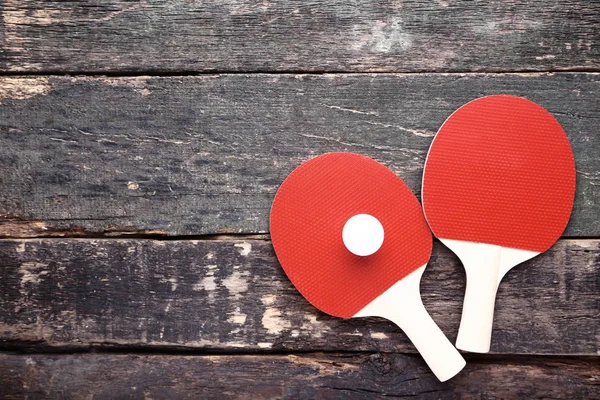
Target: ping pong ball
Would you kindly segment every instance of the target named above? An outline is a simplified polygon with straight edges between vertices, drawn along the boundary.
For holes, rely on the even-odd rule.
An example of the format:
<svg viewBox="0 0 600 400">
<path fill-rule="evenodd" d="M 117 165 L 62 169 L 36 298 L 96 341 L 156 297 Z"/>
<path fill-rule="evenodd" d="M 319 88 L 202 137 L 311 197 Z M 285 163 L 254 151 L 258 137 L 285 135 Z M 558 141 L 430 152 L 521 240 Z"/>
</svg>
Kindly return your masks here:
<svg viewBox="0 0 600 400">
<path fill-rule="evenodd" d="M 384 230 L 382 225 L 379 220 L 372 216 L 367 214 L 359 214 L 348 219 L 343 228 L 342 237 L 344 244 L 349 251 L 354 254 L 360 256 L 368 256 L 374 254 L 380 248 L 383 243 L 384 237 Z"/>
</svg>

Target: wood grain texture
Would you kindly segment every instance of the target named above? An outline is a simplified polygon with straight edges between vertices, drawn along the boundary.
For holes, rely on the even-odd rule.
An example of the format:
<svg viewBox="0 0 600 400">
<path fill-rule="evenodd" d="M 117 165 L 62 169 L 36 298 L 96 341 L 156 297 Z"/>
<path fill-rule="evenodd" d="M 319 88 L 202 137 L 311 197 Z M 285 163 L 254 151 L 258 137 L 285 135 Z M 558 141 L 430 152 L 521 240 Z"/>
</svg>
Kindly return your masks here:
<svg viewBox="0 0 600 400">
<path fill-rule="evenodd" d="M 352 1 L 329 0 L 309 3 L 303 0 L 258 2 L 247 0 L 208 1 L 166 0 L 55 1 L 47 2 L 7 0 L 2 2 L 0 31 L 3 51 L 0 57 L 0 69 L 6 71 L 74 72 L 205 71 L 425 71 L 588 70 L 600 68 L 599 40 L 600 5 L 595 1 L 573 0 L 538 2 L 515 0 L 500 2 L 460 2 L 452 0 Z"/>
<path fill-rule="evenodd" d="M 0 240 L 0 344 L 6 348 L 24 345 L 34 348 L 119 347 L 198 349 L 246 353 L 252 351 L 360 351 L 415 352 L 413 347 L 399 328 L 380 318 L 340 320 L 320 312 L 303 299 L 290 283 L 277 262 L 270 242 L 263 240 L 231 241 L 168 241 L 99 239 Z M 501 284 L 497 301 L 492 348 L 492 353 L 598 355 L 599 334 L 600 240 L 562 240 L 548 252 L 511 271 Z M 442 244 L 436 243 L 432 259 L 421 284 L 424 303 L 444 332 L 453 340 L 459 324 L 464 286 L 464 273 L 457 259 Z"/>
<path fill-rule="evenodd" d="M 576 360 L 565 358 L 550 359 L 539 357 L 491 360 L 471 360 L 459 375 L 444 384 L 437 381 L 418 357 L 394 354 L 332 355 L 317 354 L 277 356 L 169 356 L 84 354 L 80 355 L 0 355 L 0 389 L 3 399 L 36 399 L 57 398 L 80 399 L 207 399 L 368 399 L 385 397 L 431 399 L 507 399 L 524 398 L 567 399 L 600 399 L 600 365 L 592 360 Z"/>
<path fill-rule="evenodd" d="M 288 173 L 303 161 L 321 153 L 333 151 L 353 151 L 375 158 L 396 172 L 418 195 L 425 156 L 434 134 L 448 116 L 466 102 L 485 95 L 503 93 L 525 96 L 545 107 L 559 120 L 570 138 L 577 165 L 577 190 L 573 214 L 565 235 L 572 236 L 600 236 L 600 177 L 599 168 L 600 74 L 563 73 L 557 74 L 467 74 L 237 75 L 210 75 L 198 77 L 134 78 L 0 77 L 0 188 L 0 237 L 20 237 L 135 233 L 165 235 L 193 235 L 223 233 L 267 233 L 269 208 L 275 191 Z"/>
</svg>

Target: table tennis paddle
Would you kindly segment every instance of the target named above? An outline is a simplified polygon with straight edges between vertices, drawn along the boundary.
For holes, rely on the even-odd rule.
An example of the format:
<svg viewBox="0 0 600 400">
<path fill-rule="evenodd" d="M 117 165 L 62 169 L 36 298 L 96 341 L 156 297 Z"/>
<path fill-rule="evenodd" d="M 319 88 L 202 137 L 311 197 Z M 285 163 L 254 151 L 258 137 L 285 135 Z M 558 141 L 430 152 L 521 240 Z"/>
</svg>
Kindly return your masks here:
<svg viewBox="0 0 600 400">
<path fill-rule="evenodd" d="M 270 217 L 270 232 L 276 254 L 289 279 L 308 301 L 323 312 L 343 318 L 376 316 L 386 318 L 399 326 L 414 344 L 436 376 L 442 381 L 448 380 L 464 367 L 465 361 L 428 314 L 421 301 L 419 287 L 420 279 L 431 254 L 432 236 L 425 221 L 419 202 L 408 187 L 388 168 L 367 157 L 351 153 L 329 153 L 314 158 L 297 167 L 283 182 L 274 199 Z"/>
<path fill-rule="evenodd" d="M 576 175 L 574 158 L 567 136 L 553 116 L 540 106 L 523 98 L 505 95 L 495 95 L 474 100 L 461 107 L 446 120 L 433 140 L 426 160 L 422 185 L 422 199 L 425 216 L 434 234 L 461 259 L 466 272 L 467 282 L 460 327 L 456 344 L 459 349 L 484 353 L 489 351 L 490 347 L 496 293 L 501 279 L 513 267 L 545 251 L 558 239 L 568 223 L 574 199 Z"/>
</svg>

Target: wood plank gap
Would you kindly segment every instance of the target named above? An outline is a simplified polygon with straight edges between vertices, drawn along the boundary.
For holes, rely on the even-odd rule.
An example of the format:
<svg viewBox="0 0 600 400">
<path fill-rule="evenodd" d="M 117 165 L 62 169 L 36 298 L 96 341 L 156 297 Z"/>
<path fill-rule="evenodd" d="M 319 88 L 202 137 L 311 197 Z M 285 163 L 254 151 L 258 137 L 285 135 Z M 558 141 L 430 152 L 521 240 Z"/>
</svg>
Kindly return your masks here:
<svg viewBox="0 0 600 400">
<path fill-rule="evenodd" d="M 408 357 L 422 358 L 418 353 L 403 351 L 343 350 L 274 350 L 262 349 L 258 350 L 246 349 L 242 351 L 220 350 L 209 350 L 186 348 L 180 348 L 167 346 L 150 348 L 133 346 L 90 347 L 34 348 L 25 347 L 21 348 L 0 347 L 0 355 L 49 355 L 64 356 L 84 354 L 137 355 L 202 357 L 225 356 L 237 357 L 252 356 L 292 356 L 297 355 L 313 357 L 324 356 L 336 356 L 343 355 L 350 356 L 389 355 L 400 355 Z M 520 353 L 508 354 L 486 353 L 472 353 L 460 351 L 462 355 L 468 363 L 505 363 L 526 364 L 558 359 L 564 360 L 597 362 L 600 357 L 587 354 L 532 354 Z"/>
<path fill-rule="evenodd" d="M 270 234 L 253 234 L 239 233 L 217 234 L 183 235 L 169 235 L 165 233 L 147 232 L 142 231 L 130 232 L 126 231 L 118 232 L 104 232 L 70 231 L 66 230 L 56 231 L 49 231 L 48 236 L 44 236 L 44 234 L 28 235 L 23 236 L 19 235 L 0 235 L 0 240 L 35 240 L 42 239 L 46 240 L 61 239 L 79 239 L 83 240 L 112 239 L 116 240 L 121 239 L 125 239 L 132 240 L 136 239 L 143 240 L 168 241 L 228 241 L 251 240 L 258 240 L 271 241 Z"/>
<path fill-rule="evenodd" d="M 487 74 L 491 75 L 514 74 L 533 74 L 531 75 L 562 73 L 600 73 L 600 68 L 588 67 L 567 67 L 563 68 L 535 69 L 527 69 L 469 70 L 445 70 L 427 69 L 411 71 L 407 70 L 358 71 L 346 70 L 305 70 L 301 69 L 283 70 L 209 70 L 205 71 L 183 70 L 134 70 L 128 71 L 114 70 L 74 70 L 12 71 L 0 71 L 0 76 L 15 77 L 50 77 L 54 76 L 61 77 L 112 77 L 116 78 L 123 77 L 177 77 L 223 75 L 351 75 L 409 75 L 432 74 L 457 75 L 472 75 Z"/>
</svg>

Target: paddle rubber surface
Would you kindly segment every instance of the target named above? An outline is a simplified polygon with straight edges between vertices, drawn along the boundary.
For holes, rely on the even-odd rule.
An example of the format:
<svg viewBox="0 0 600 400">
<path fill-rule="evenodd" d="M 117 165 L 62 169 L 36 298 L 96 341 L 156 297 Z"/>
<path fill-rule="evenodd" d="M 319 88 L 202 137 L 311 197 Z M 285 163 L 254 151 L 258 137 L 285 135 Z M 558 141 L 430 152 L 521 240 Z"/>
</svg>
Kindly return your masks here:
<svg viewBox="0 0 600 400">
<path fill-rule="evenodd" d="M 454 112 L 441 127 L 430 147 L 424 170 L 422 198 L 426 218 L 434 234 L 440 238 L 477 242 L 539 252 L 547 250 L 559 237 L 567 225 L 571 212 L 575 190 L 575 164 L 568 138 L 555 118 L 540 106 L 526 99 L 504 95 L 495 95 L 474 100 Z"/>
<path fill-rule="evenodd" d="M 309 160 L 293 171 L 282 184 L 276 195 L 271 209 L 270 224 L 271 237 L 277 256 L 287 275 L 295 286 L 312 305 L 329 314 L 345 318 L 351 317 L 405 276 L 427 263 L 432 250 L 432 236 L 424 218 L 419 202 L 405 183 L 386 167 L 367 157 L 351 153 L 329 153 Z M 347 220 L 357 214 L 370 214 L 383 224 L 385 238 L 381 247 L 374 255 L 363 257 L 352 254 L 344 245 L 341 232 Z"/>
</svg>

